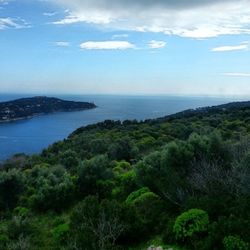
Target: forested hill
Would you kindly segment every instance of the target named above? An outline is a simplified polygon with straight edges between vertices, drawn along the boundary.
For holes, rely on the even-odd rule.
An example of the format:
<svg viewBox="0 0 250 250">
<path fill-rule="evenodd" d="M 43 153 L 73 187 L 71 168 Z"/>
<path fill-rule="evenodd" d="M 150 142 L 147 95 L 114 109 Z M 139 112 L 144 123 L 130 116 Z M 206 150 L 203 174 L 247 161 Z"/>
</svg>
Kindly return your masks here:
<svg viewBox="0 0 250 250">
<path fill-rule="evenodd" d="M 166 117 L 164 118 L 182 118 L 190 116 L 201 115 L 209 115 L 221 113 L 231 113 L 231 114 L 235 112 L 237 113 L 241 111 L 246 111 L 250 109 L 250 101 L 246 101 L 242 102 L 233 102 L 231 103 L 214 106 L 208 107 L 204 107 L 195 109 L 191 109 L 180 112 Z M 159 119 L 162 120 L 162 118 Z"/>
<path fill-rule="evenodd" d="M 133 124 L 158 124 L 162 123 L 176 119 L 183 119 L 187 118 L 196 117 L 202 118 L 203 116 L 208 117 L 215 115 L 220 115 L 235 116 L 236 119 L 240 112 L 246 117 L 250 118 L 250 101 L 244 101 L 242 102 L 234 102 L 215 106 L 203 107 L 195 109 L 190 109 L 186 110 L 173 114 L 163 117 L 155 119 L 148 119 L 144 121 L 131 120 L 127 120 L 123 122 L 119 121 L 115 121 L 107 120 L 103 122 L 82 127 L 73 132 L 72 135 L 78 134 L 84 131 L 93 129 L 97 127 L 109 129 L 113 128 L 115 126 L 120 125 L 125 126 Z"/>
<path fill-rule="evenodd" d="M 164 118 L 140 122 L 134 121 L 108 121 L 80 128 L 63 141 L 58 142 L 45 149 L 42 154 L 33 156 L 17 155 L 4 164 L 0 172 L 0 209 L 1 213 L 0 234 L 0 249 L 59 249 L 102 250 L 117 249 L 146 250 L 151 244 L 164 249 L 205 250 L 228 250 L 237 249 L 249 250 L 250 236 L 250 108 L 249 102 L 242 102 L 181 112 Z"/>
<path fill-rule="evenodd" d="M 4 102 L 0 102 L 0 122 L 6 122 L 13 121 L 21 119 L 30 118 L 35 115 L 52 113 L 55 112 L 62 112 L 77 111 L 95 108 L 96 106 L 95 104 L 86 102 L 67 101 L 56 98 L 43 96 L 36 96 L 38 97 L 24 98 L 11 101 Z"/>
</svg>

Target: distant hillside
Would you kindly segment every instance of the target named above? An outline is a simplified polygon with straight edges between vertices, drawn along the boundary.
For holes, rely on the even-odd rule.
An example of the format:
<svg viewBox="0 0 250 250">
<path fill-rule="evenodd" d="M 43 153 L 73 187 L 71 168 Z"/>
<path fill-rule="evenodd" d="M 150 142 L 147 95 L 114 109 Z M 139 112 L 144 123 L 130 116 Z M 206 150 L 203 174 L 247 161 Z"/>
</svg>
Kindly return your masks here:
<svg viewBox="0 0 250 250">
<path fill-rule="evenodd" d="M 193 109 L 188 109 L 180 112 L 155 119 L 148 119 L 144 121 L 131 120 L 127 120 L 123 122 L 119 121 L 114 121 L 108 120 L 94 124 L 89 125 L 79 128 L 70 135 L 70 137 L 81 133 L 87 131 L 94 129 L 112 129 L 120 125 L 120 126 L 125 127 L 130 125 L 145 124 L 155 125 L 175 120 L 179 120 L 191 118 L 203 118 L 205 119 L 211 116 L 215 116 L 214 118 L 222 115 L 236 119 L 240 114 L 246 118 L 250 119 L 250 101 L 245 101 L 243 102 L 235 102 L 214 106 L 204 107 Z"/>
<path fill-rule="evenodd" d="M 67 101 L 52 97 L 38 96 L 36 97 L 28 98 L 24 98 L 0 103 L 0 122 L 6 122 L 29 118 L 33 117 L 35 115 L 52 113 L 57 112 L 64 112 L 77 111 L 91 109 L 96 108 L 96 105 L 92 103 L 84 102 Z"/>
<path fill-rule="evenodd" d="M 208 107 L 199 108 L 195 109 L 191 109 L 176 113 L 177 114 L 170 115 L 164 118 L 160 118 L 160 119 L 173 118 L 180 118 L 197 115 L 205 115 L 214 113 L 229 112 L 240 112 L 238 111 L 243 110 L 245 111 L 250 108 L 250 101 L 243 101 L 241 102 L 234 102 L 220 105 Z"/>
</svg>

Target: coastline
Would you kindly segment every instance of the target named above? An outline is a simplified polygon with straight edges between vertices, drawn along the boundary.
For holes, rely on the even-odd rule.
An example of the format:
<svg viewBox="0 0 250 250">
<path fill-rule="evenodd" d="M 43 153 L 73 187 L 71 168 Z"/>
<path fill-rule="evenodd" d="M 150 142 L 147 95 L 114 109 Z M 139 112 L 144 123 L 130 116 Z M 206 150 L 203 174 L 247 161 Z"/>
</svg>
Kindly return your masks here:
<svg viewBox="0 0 250 250">
<path fill-rule="evenodd" d="M 26 116 L 28 117 L 23 117 L 11 119 L 5 120 L 0 120 L 0 124 L 5 124 L 14 122 L 18 121 L 31 119 L 35 117 L 36 116 Z"/>
<path fill-rule="evenodd" d="M 33 119 L 35 117 L 47 115 L 52 114 L 62 113 L 77 112 L 90 110 L 98 108 L 98 106 L 94 106 L 96 107 L 91 108 L 76 110 L 62 111 L 58 111 L 47 113 L 43 113 L 35 114 L 30 116 L 15 118 L 7 120 L 0 120 L 0 124 L 5 124 L 14 122 L 19 121 Z"/>
<path fill-rule="evenodd" d="M 45 148 L 57 141 L 63 140 L 80 127 L 98 123 L 105 120 L 131 120 L 135 119 L 139 120 L 156 119 L 167 115 L 174 114 L 187 109 L 200 107 L 204 105 L 209 106 L 218 105 L 234 101 L 232 100 L 221 100 L 210 98 L 205 99 L 203 98 L 198 99 L 184 98 L 163 98 L 153 97 L 137 98 L 125 97 L 121 98 L 117 96 L 97 96 L 95 97 L 85 95 L 81 97 L 64 96 L 60 97 L 74 101 L 78 100 L 82 101 L 89 100 L 96 104 L 97 108 L 90 109 L 85 112 L 69 112 L 61 111 L 53 112 L 59 114 L 51 114 L 45 115 L 40 113 L 35 116 L 22 118 L 0 122 L 0 136 L 8 137 L 8 139 L 0 139 L 0 160 L 4 160 L 9 158 L 13 155 L 18 153 L 23 152 L 29 155 L 39 153 Z"/>
</svg>

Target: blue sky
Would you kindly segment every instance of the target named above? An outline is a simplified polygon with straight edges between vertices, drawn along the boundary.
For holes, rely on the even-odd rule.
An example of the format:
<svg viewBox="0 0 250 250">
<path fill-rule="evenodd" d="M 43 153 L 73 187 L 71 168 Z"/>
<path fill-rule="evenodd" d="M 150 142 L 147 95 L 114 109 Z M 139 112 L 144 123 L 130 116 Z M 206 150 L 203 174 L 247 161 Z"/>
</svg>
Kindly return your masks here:
<svg viewBox="0 0 250 250">
<path fill-rule="evenodd" d="M 143 0 L 139 1 L 123 0 L 0 0 L 0 92 L 78 94 L 136 94 L 197 95 L 250 95 L 250 2 L 246 0 L 206 0 L 202 1 L 194 0 L 187 1 L 181 0 Z"/>
</svg>

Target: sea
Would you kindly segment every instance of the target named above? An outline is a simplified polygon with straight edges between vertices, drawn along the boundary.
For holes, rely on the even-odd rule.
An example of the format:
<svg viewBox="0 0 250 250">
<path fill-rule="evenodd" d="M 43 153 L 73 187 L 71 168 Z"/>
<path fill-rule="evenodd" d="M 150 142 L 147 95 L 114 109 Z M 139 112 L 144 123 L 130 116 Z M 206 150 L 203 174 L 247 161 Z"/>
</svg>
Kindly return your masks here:
<svg viewBox="0 0 250 250">
<path fill-rule="evenodd" d="M 17 121 L 8 123 L 0 123 L 0 161 L 3 161 L 18 153 L 33 154 L 39 153 L 45 148 L 57 141 L 64 139 L 77 128 L 109 119 L 116 120 L 124 120 L 131 119 L 142 120 L 161 117 L 188 109 L 192 109 L 200 107 L 217 105 L 234 101 L 245 100 L 232 97 L 209 97 L 157 96 L 143 96 L 109 95 L 54 95 L 52 96 L 67 100 L 93 102 L 98 106 L 96 109 L 73 112 L 64 112 L 37 116 L 30 119 Z M 0 94 L 0 101 L 6 101 L 24 97 L 30 97 L 35 95 L 26 95 Z"/>
</svg>

